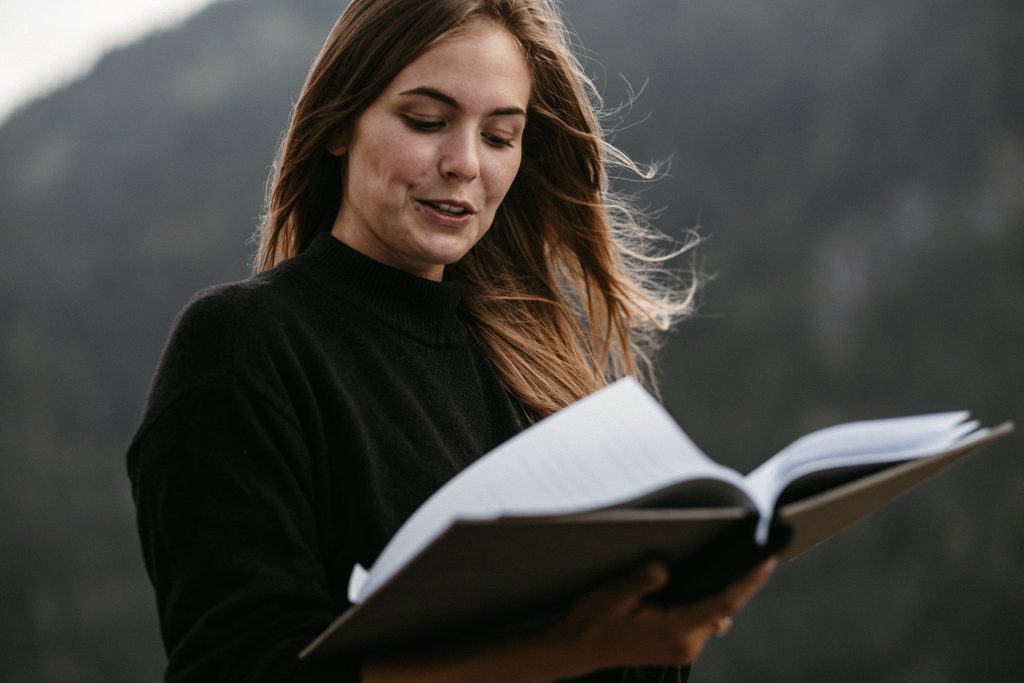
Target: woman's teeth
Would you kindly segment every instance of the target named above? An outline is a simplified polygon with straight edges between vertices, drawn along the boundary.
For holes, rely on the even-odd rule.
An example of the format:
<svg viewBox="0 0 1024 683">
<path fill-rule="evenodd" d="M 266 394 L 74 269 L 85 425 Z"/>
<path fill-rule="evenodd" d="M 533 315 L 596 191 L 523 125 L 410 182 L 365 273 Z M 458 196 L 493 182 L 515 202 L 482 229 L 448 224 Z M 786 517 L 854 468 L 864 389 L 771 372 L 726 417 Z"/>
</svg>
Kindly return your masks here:
<svg viewBox="0 0 1024 683">
<path fill-rule="evenodd" d="M 465 214 L 466 210 L 464 207 L 455 206 L 443 203 L 428 202 L 429 205 L 439 210 L 455 215 Z"/>
</svg>

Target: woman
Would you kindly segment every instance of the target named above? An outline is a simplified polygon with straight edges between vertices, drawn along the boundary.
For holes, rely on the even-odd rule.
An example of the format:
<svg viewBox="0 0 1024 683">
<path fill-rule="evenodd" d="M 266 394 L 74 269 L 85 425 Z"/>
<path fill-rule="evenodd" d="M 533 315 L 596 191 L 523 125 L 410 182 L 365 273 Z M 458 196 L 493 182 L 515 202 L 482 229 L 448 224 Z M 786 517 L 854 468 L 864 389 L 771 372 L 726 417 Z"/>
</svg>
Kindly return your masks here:
<svg viewBox="0 0 1024 683">
<path fill-rule="evenodd" d="M 264 681 L 546 681 L 595 673 L 595 680 L 675 680 L 726 616 L 739 608 L 768 576 L 766 564 L 720 595 L 684 609 L 655 607 L 643 599 L 668 581 L 665 567 L 652 563 L 581 598 L 561 622 L 520 637 L 419 652 L 393 652 L 357 661 L 296 661 L 296 653 L 345 609 L 345 583 L 355 562 L 368 567 L 403 520 L 449 477 L 524 427 L 606 384 L 612 378 L 644 369 L 642 340 L 688 308 L 645 282 L 631 242 L 643 236 L 639 220 L 606 192 L 606 161 L 630 162 L 604 143 L 557 14 L 548 0 L 354 0 L 339 20 L 307 79 L 274 173 L 255 278 L 198 294 L 178 319 L 153 385 L 142 424 L 128 455 L 146 564 L 156 591 L 171 680 Z"/>
</svg>

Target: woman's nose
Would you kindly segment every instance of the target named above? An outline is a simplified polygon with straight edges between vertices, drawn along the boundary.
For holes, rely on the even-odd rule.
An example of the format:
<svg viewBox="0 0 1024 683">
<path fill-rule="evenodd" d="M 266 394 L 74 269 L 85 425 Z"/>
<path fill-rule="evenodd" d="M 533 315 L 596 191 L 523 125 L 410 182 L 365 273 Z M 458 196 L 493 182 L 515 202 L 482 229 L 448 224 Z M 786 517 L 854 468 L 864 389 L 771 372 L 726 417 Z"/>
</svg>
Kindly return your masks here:
<svg viewBox="0 0 1024 683">
<path fill-rule="evenodd" d="M 472 180 L 478 176 L 480 171 L 480 165 L 478 153 L 479 136 L 474 132 L 471 133 L 467 131 L 452 135 L 444 146 L 439 163 L 439 171 L 443 176 L 464 181 Z"/>
</svg>

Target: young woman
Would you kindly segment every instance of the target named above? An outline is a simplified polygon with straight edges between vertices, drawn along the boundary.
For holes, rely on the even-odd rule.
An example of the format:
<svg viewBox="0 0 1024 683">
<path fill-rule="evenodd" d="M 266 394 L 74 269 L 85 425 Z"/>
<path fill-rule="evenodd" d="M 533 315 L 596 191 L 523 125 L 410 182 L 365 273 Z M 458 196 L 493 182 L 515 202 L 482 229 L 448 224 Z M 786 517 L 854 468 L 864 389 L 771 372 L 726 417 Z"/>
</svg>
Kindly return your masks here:
<svg viewBox="0 0 1024 683">
<path fill-rule="evenodd" d="M 715 630 L 757 590 L 772 568 L 766 564 L 718 596 L 687 607 L 664 608 L 643 600 L 669 578 L 665 567 L 651 563 L 582 597 L 559 623 L 521 637 L 414 652 L 393 652 L 357 661 L 297 661 L 296 654 L 346 608 L 345 585 L 355 562 L 368 567 L 393 533 L 421 502 L 459 470 L 521 429 L 626 373 L 645 372 L 644 341 L 688 309 L 688 301 L 655 289 L 644 275 L 643 222 L 607 190 L 607 163 L 632 164 L 602 140 L 583 77 L 567 46 L 560 18 L 549 0 L 354 0 L 338 21 L 307 79 L 275 168 L 258 259 L 260 273 L 245 282 L 213 288 L 198 295 L 177 319 L 128 458 L 145 558 L 156 592 L 168 662 L 168 681 L 546 681 L 575 677 L 612 681 L 676 681 Z"/>
</svg>

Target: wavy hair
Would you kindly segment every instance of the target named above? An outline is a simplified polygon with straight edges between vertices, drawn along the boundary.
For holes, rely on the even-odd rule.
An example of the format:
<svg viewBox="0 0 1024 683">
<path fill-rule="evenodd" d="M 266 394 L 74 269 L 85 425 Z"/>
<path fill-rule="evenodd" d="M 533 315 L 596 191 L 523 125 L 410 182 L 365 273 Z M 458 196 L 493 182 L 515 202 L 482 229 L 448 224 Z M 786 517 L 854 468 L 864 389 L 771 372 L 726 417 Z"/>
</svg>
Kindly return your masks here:
<svg viewBox="0 0 1024 683">
<path fill-rule="evenodd" d="M 656 346 L 657 334 L 693 309 L 696 279 L 681 287 L 659 265 L 667 257 L 648 253 L 659 240 L 639 209 L 609 189 L 609 170 L 624 170 L 649 180 L 655 171 L 635 163 L 605 140 L 598 117 L 599 96 L 574 56 L 558 9 L 552 0 L 353 0 L 338 20 L 311 69 L 295 107 L 268 185 L 267 210 L 261 225 L 256 268 L 261 271 L 301 252 L 320 231 L 329 231 L 343 200 L 341 161 L 326 151 L 334 133 L 350 134 L 357 118 L 405 66 L 433 45 L 474 20 L 493 20 L 513 34 L 523 50 L 533 80 L 520 169 L 487 234 L 458 262 L 446 267 L 445 278 L 461 283 L 463 314 L 470 329 L 506 386 L 536 420 L 629 373 L 653 383 L 649 353 Z"/>
</svg>

